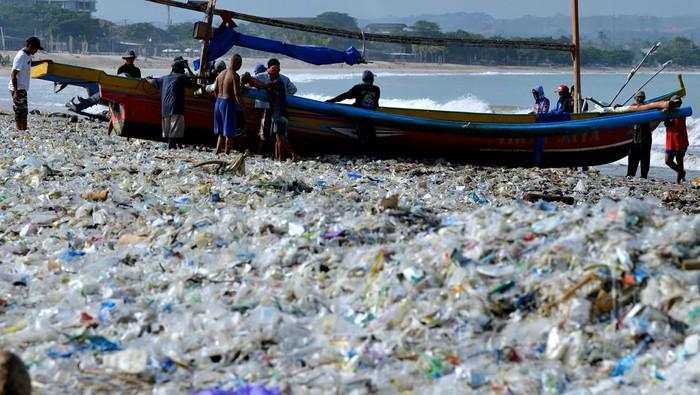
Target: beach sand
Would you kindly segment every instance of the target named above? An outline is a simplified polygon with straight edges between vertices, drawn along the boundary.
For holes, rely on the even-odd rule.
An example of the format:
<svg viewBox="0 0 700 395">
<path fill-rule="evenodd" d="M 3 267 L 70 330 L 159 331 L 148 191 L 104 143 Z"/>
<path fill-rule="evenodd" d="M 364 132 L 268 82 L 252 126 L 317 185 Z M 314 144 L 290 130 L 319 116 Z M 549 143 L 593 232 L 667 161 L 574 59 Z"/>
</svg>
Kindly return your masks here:
<svg viewBox="0 0 700 395">
<path fill-rule="evenodd" d="M 297 60 L 284 57 L 280 57 L 283 64 L 283 68 L 300 72 L 318 73 L 359 72 L 367 68 L 379 72 L 385 72 L 398 71 L 408 73 L 444 73 L 448 74 L 504 72 L 517 74 L 522 73 L 564 74 L 571 73 L 571 68 L 556 66 L 538 66 L 534 67 L 518 66 L 499 66 L 467 65 L 444 63 L 431 63 L 372 61 L 365 65 L 350 66 L 341 64 L 337 65 L 314 66 Z M 114 72 L 123 62 L 121 56 L 111 55 L 78 54 L 62 53 L 49 53 L 43 52 L 35 55 L 35 60 L 50 59 L 56 62 L 85 67 L 102 69 L 108 72 Z M 143 69 L 167 69 L 171 67 L 172 57 L 139 57 L 136 64 Z M 277 55 L 254 57 L 245 56 L 242 70 L 252 70 L 256 64 L 266 64 L 268 59 Z M 626 73 L 630 70 L 620 68 L 610 68 L 590 67 L 585 69 L 586 73 Z M 690 68 L 669 69 L 665 72 L 674 74 L 680 72 L 687 74 L 699 73 L 700 69 Z M 16 51 L 0 51 L 3 56 L 15 57 Z M 10 70 L 7 66 L 2 69 Z"/>
<path fill-rule="evenodd" d="M 666 314 L 694 326 L 692 307 L 700 305 L 695 279 L 675 269 L 675 264 L 696 254 L 700 235 L 698 187 L 619 178 L 594 171 L 587 173 L 555 169 L 486 169 L 434 161 L 353 159 L 331 156 L 281 164 L 259 156 L 248 159 L 244 176 L 192 166 L 216 158 L 211 151 L 167 150 L 159 143 L 105 136 L 105 124 L 32 116 L 29 133 L 14 132 L 11 116 L 0 116 L 0 178 L 4 182 L 0 197 L 0 335 L 2 347 L 20 355 L 30 369 L 36 393 L 114 392 L 167 394 L 216 387 L 232 389 L 247 383 L 262 383 L 295 393 L 470 392 L 487 385 L 521 394 L 598 386 L 614 392 L 639 387 L 650 392 L 693 387 L 692 360 L 664 358 L 683 347 L 683 335 L 668 327 Z M 607 294 L 593 285 L 551 315 L 545 306 L 594 267 L 619 261 L 623 270 L 644 270 L 650 281 L 624 287 L 649 309 L 658 308 L 654 347 L 646 354 L 668 381 L 650 379 L 645 367 L 630 369 L 622 386 L 608 378 L 615 362 L 637 348 L 635 332 L 615 330 L 606 309 Z M 570 196 L 574 204 L 522 201 L 529 193 Z M 619 301 L 624 312 L 635 305 Z"/>
</svg>

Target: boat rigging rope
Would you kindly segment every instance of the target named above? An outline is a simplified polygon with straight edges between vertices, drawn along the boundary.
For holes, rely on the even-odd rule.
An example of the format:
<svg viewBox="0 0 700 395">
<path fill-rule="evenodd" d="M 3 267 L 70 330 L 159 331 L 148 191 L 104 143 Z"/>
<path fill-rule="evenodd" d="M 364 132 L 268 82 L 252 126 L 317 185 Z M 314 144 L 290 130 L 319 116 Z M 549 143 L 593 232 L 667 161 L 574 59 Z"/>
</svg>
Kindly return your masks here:
<svg viewBox="0 0 700 395">
<path fill-rule="evenodd" d="M 252 23 L 287 29 L 360 40 L 389 43 L 446 47 L 458 45 L 476 47 L 523 49 L 535 49 L 568 52 L 572 52 L 573 48 L 572 44 L 552 41 L 493 39 L 446 37 L 398 36 L 392 35 L 363 33 L 334 28 L 324 27 L 277 19 L 261 17 L 237 12 L 222 10 L 215 10 L 216 15 L 225 15 L 240 20 Z M 185 3 L 169 0 L 145 0 L 151 2 L 196 11 L 205 12 L 207 3 Z"/>
</svg>

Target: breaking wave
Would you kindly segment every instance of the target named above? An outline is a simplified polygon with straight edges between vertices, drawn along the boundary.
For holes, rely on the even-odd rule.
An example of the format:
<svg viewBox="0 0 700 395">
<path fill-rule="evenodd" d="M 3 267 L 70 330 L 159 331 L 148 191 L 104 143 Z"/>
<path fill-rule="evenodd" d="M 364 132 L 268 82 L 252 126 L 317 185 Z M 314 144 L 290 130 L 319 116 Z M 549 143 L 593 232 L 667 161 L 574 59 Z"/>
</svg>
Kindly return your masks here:
<svg viewBox="0 0 700 395">
<path fill-rule="evenodd" d="M 472 95 L 468 95 L 457 99 L 444 102 L 439 102 L 429 98 L 411 99 L 399 99 L 393 98 L 381 99 L 381 106 L 386 107 L 405 108 L 450 111 L 487 113 L 492 112 L 491 106 L 486 102 Z M 303 94 L 302 96 L 309 99 L 323 101 L 332 97 L 326 96 L 315 94 Z M 351 103 L 349 100 L 347 103 Z"/>
<path fill-rule="evenodd" d="M 294 71 L 290 71 L 284 74 L 289 77 L 293 82 L 299 84 L 308 83 L 316 81 L 356 80 L 359 82 L 362 74 L 361 72 L 345 73 L 295 73 Z M 375 74 L 377 78 L 396 77 L 430 77 L 439 76 L 462 75 L 468 74 L 470 73 L 424 72 L 426 73 L 417 72 L 413 73 L 403 72 L 377 72 Z"/>
</svg>

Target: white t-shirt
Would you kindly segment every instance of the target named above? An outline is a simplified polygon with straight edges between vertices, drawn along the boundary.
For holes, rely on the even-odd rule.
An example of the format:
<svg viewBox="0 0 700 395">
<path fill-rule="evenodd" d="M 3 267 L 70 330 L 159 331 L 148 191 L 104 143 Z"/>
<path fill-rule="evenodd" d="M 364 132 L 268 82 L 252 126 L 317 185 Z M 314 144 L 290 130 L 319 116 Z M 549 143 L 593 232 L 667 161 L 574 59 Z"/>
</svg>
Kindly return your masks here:
<svg viewBox="0 0 700 395">
<path fill-rule="evenodd" d="M 12 70 L 18 70 L 19 72 L 17 79 L 17 90 L 27 90 L 29 89 L 31 74 L 31 68 L 32 56 L 28 54 L 23 50 L 19 50 L 13 61 Z M 12 79 L 10 77 L 9 88 L 10 91 L 15 91 L 12 83 Z"/>
</svg>

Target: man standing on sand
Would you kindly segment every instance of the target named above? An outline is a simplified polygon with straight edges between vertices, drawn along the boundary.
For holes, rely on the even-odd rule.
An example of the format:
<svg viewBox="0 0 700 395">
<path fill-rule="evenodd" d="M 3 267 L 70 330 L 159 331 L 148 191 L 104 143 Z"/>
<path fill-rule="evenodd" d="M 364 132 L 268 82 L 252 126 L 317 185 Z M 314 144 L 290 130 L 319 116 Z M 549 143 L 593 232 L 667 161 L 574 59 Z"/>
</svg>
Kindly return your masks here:
<svg viewBox="0 0 700 395">
<path fill-rule="evenodd" d="M 189 78 L 185 74 L 185 63 L 177 59 L 172 64 L 170 75 L 154 79 L 151 78 L 147 79 L 150 84 L 161 91 L 162 131 L 163 138 L 167 141 L 169 149 L 177 148 L 181 140 L 184 139 L 185 127 L 185 88 L 192 84 Z"/>
<path fill-rule="evenodd" d="M 684 157 L 689 145 L 686 122 L 686 118 L 675 118 L 664 123 L 666 127 L 666 155 L 665 162 L 667 166 L 674 170 L 677 174 L 677 183 L 680 184 L 685 181 L 686 172 L 684 169 Z"/>
<path fill-rule="evenodd" d="M 265 84 L 271 83 L 270 75 L 267 72 L 269 68 L 276 66 L 280 71 L 279 78 L 286 90 L 286 95 L 295 95 L 297 92 L 297 88 L 286 75 L 281 74 L 281 62 L 276 58 L 270 58 L 267 63 L 267 68 L 256 66 L 254 73 L 255 79 Z M 262 101 L 255 101 L 256 108 L 263 109 L 263 115 L 260 122 L 260 128 L 258 138 L 258 145 L 257 149 L 259 153 L 266 150 L 266 147 L 269 146 L 270 139 L 270 131 L 272 123 L 272 113 L 269 108 L 269 104 Z"/>
<path fill-rule="evenodd" d="M 13 61 L 9 88 L 13 102 L 13 107 L 15 115 L 16 128 L 20 131 L 27 131 L 28 105 L 27 93 L 29 89 L 31 76 L 31 67 L 40 63 L 33 61 L 32 56 L 40 50 L 43 50 L 40 41 L 37 37 L 31 37 L 26 40 L 26 44 L 24 48 L 18 51 Z"/>
<path fill-rule="evenodd" d="M 221 73 L 217 76 L 215 84 L 216 100 L 214 111 L 214 134 L 218 136 L 216 154 L 223 153 L 228 154 L 232 151 L 233 140 L 240 132 L 238 125 L 238 112 L 241 107 L 241 80 L 238 72 L 242 65 L 242 57 L 238 54 L 234 54 L 231 59 L 230 66 L 226 71 Z"/>
<path fill-rule="evenodd" d="M 243 78 L 243 82 L 259 89 L 266 89 L 268 94 L 269 110 L 271 118 L 271 134 L 275 137 L 274 156 L 276 160 L 282 161 L 289 157 L 294 161 L 297 159 L 297 155 L 290 145 L 288 138 L 288 127 L 287 98 L 288 87 L 280 76 L 280 68 L 276 64 L 268 68 L 267 72 L 270 83 L 265 83 L 252 77 L 247 72 Z"/>
<path fill-rule="evenodd" d="M 647 179 L 650 167 L 650 162 L 652 143 L 652 131 L 650 123 L 642 123 L 634 126 L 633 142 L 631 143 L 628 159 L 628 166 L 627 177 L 635 177 L 638 167 L 641 161 L 641 178 Z M 631 107 L 635 109 L 643 105 L 647 99 L 644 91 L 640 91 L 635 96 L 635 102 Z"/>
<path fill-rule="evenodd" d="M 135 65 L 135 61 L 137 57 L 134 51 L 130 50 L 126 55 L 121 58 L 126 62 L 117 69 L 117 75 L 122 76 L 122 75 L 130 78 L 141 79 L 141 70 Z"/>
</svg>

